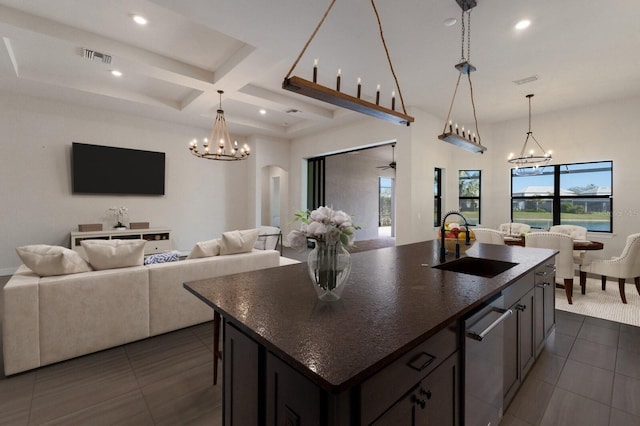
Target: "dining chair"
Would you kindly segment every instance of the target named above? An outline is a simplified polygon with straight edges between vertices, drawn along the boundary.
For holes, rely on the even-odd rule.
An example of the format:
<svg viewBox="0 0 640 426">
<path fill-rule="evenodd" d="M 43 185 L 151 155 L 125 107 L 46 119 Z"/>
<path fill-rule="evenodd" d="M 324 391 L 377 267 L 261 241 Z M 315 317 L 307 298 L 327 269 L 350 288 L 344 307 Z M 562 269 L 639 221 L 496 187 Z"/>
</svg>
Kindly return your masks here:
<svg viewBox="0 0 640 426">
<path fill-rule="evenodd" d="M 476 241 L 482 243 L 494 244 L 501 245 L 505 244 L 504 238 L 504 234 L 497 230 L 489 228 L 474 228 L 473 231 Z"/>
<path fill-rule="evenodd" d="M 618 278 L 619 288 L 620 295 L 623 303 L 627 303 L 625 292 L 625 285 L 626 279 L 634 278 L 636 289 L 640 295 L 640 233 L 632 234 L 627 237 L 625 246 L 622 251 L 621 255 L 610 259 L 596 259 L 583 266 L 580 272 L 580 284 L 583 289 L 586 284 L 586 274 L 591 273 L 601 276 L 602 290 L 606 290 L 606 283 L 607 277 Z"/>
<path fill-rule="evenodd" d="M 279 249 L 282 256 L 282 233 L 280 228 L 273 226 L 267 226 L 263 225 L 259 227 L 259 234 L 254 246 L 255 249 L 264 250 L 277 250 L 279 245 Z"/>
<path fill-rule="evenodd" d="M 561 280 L 560 284 L 564 285 L 566 296 L 569 304 L 573 304 L 572 303 L 574 272 L 573 251 L 573 241 L 571 237 L 565 234 L 552 232 L 538 232 L 525 235 L 525 247 L 544 248 L 557 250 L 558 252 L 555 257 L 556 277 L 556 281 Z"/>
<path fill-rule="evenodd" d="M 574 240 L 587 240 L 587 228 L 582 226 L 574 225 L 555 225 L 550 227 L 549 232 L 556 232 L 565 234 L 570 236 Z M 582 265 L 588 262 L 585 259 L 586 254 L 586 250 L 574 250 L 573 252 L 574 264 L 578 265 L 578 270 L 581 271 Z M 585 294 L 585 289 L 586 288 L 582 287 L 582 294 Z"/>
<path fill-rule="evenodd" d="M 499 225 L 498 230 L 506 235 L 515 236 L 520 236 L 518 235 L 529 233 L 531 229 L 529 224 L 522 223 L 513 222 L 509 223 L 504 223 Z"/>
</svg>

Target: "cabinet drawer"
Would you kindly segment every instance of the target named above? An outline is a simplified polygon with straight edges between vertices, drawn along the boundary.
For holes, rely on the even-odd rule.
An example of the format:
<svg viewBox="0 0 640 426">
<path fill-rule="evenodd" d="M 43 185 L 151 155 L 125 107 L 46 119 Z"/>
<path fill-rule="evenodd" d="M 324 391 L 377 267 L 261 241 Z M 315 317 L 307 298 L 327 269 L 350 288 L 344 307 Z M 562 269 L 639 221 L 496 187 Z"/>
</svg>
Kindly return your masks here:
<svg viewBox="0 0 640 426">
<path fill-rule="evenodd" d="M 504 307 L 510 307 L 520 299 L 531 290 L 534 286 L 534 272 L 529 272 L 529 273 L 513 284 L 504 290 L 502 293 L 504 297 Z"/>
<path fill-rule="evenodd" d="M 171 251 L 171 244 L 170 240 L 159 240 L 157 241 L 149 241 L 145 244 L 144 254 L 150 254 L 166 252 Z"/>
<path fill-rule="evenodd" d="M 420 345 L 366 381 L 361 386 L 361 400 L 362 424 L 369 424 L 397 401 L 410 389 L 425 377 L 453 353 L 457 350 L 457 323 L 453 323 Z"/>
</svg>

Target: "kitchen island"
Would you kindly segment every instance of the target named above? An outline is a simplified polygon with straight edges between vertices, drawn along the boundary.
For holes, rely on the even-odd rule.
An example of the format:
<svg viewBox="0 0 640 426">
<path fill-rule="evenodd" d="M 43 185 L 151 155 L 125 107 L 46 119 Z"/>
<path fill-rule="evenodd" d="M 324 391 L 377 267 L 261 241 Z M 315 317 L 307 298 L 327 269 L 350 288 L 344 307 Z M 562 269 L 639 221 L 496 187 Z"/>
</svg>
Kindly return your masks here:
<svg viewBox="0 0 640 426">
<path fill-rule="evenodd" d="M 430 241 L 352 254 L 351 274 L 340 301 L 329 303 L 319 302 L 311 285 L 305 263 L 185 283 L 186 288 L 222 315 L 224 340 L 223 371 L 225 425 L 264 424 L 318 425 L 393 424 L 397 418 L 388 414 L 406 399 L 410 406 L 405 410 L 413 419 L 415 406 L 424 411 L 427 402 L 439 408 L 425 411 L 439 420 L 435 424 L 458 424 L 462 408 L 460 402 L 460 373 L 464 361 L 459 350 L 462 342 L 461 321 L 508 288 L 530 277 L 532 285 L 534 271 L 547 263 L 556 253 L 551 250 L 476 244 L 466 252 L 467 256 L 515 263 L 513 267 L 493 277 L 486 277 L 432 268 L 438 264 L 438 241 Z M 424 387 L 424 382 L 443 390 L 438 393 Z"/>
</svg>

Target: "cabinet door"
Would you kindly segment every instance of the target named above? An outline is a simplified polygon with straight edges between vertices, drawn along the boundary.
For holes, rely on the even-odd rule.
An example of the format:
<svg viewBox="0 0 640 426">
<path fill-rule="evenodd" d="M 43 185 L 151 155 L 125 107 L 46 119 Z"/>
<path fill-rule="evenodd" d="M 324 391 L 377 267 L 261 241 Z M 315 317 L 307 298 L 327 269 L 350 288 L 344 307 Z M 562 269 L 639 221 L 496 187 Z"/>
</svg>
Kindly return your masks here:
<svg viewBox="0 0 640 426">
<path fill-rule="evenodd" d="M 242 425 L 257 425 L 263 416 L 260 411 L 259 394 L 260 375 L 259 366 L 259 345 L 247 336 L 225 321 L 224 330 L 224 355 L 224 375 L 223 380 L 224 392 L 223 421 L 225 426 Z"/>
<path fill-rule="evenodd" d="M 419 401 L 417 396 L 419 385 L 414 388 L 381 417 L 372 424 L 375 426 L 392 426 L 405 425 L 409 426 L 424 425 L 426 424 L 421 421 L 425 419 L 421 415 L 420 411 L 425 409 L 420 406 L 422 405 L 426 406 L 426 402 L 422 403 Z"/>
<path fill-rule="evenodd" d="M 377 426 L 396 426 L 400 425 L 421 426 L 455 426 L 459 424 L 459 387 L 458 354 L 454 353 L 431 373 L 420 383 L 412 389 L 388 411 L 373 424 Z"/>
<path fill-rule="evenodd" d="M 420 424 L 431 425 L 454 426 L 459 424 L 459 381 L 458 354 L 454 353 L 425 379 L 418 390 L 418 398 L 426 401 L 426 409 L 424 410 L 425 422 Z"/>
<path fill-rule="evenodd" d="M 522 380 L 532 366 L 535 359 L 534 326 L 534 318 L 535 314 L 534 305 L 534 288 L 520 300 L 520 305 L 518 311 L 518 318 L 520 353 L 520 379 Z"/>
<path fill-rule="evenodd" d="M 544 325 L 545 339 L 548 335 L 555 324 L 555 273 L 547 275 L 544 284 Z"/>
<path fill-rule="evenodd" d="M 536 283 L 534 290 L 534 339 L 536 356 L 540 353 L 543 347 L 546 334 L 545 331 L 545 315 L 544 308 L 545 290 L 543 284 Z"/>
</svg>

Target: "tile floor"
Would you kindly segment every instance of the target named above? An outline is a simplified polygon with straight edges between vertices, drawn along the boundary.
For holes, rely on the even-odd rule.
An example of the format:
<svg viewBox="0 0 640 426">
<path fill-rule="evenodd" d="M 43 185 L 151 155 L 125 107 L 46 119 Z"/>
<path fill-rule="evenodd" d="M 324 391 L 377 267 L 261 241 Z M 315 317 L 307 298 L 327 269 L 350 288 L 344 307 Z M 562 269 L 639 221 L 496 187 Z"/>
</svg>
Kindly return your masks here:
<svg viewBox="0 0 640 426">
<path fill-rule="evenodd" d="M 0 376 L 0 425 L 221 425 L 221 385 L 212 385 L 212 324 L 207 323 L 9 377 Z M 597 426 L 640 425 L 640 328 L 564 312 L 557 310 L 557 327 L 504 417 L 501 426 L 524 425 L 566 425 Z"/>
<path fill-rule="evenodd" d="M 550 425 L 565 426 L 640 426 L 640 328 L 562 311 L 556 311 L 556 328 L 506 413 L 500 426 Z"/>
</svg>

